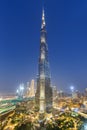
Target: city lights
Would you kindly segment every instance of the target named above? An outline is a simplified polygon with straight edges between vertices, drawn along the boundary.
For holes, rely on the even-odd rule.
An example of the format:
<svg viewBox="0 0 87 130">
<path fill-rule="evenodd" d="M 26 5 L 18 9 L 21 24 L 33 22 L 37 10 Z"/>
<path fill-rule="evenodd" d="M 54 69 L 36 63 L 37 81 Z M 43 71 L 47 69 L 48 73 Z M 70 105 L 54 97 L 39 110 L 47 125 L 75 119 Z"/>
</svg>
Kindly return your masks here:
<svg viewBox="0 0 87 130">
<path fill-rule="evenodd" d="M 71 93 L 72 91 L 73 93 L 75 89 L 74 86 L 70 86 Z"/>
<path fill-rule="evenodd" d="M 22 82 L 22 85 L 21 83 L 16 91 L 17 96 L 19 97 L 23 97 L 24 93 L 24 84 Z"/>
<path fill-rule="evenodd" d="M 14 7 L 11 6 L 7 13 L 5 9 L 6 4 L 3 10 L 4 10 L 3 19 L 5 16 L 9 25 L 8 28 L 6 23 L 5 25 L 1 18 L 1 25 L 4 29 L 0 30 L 8 37 L 1 39 L 3 41 L 0 43 L 6 42 L 7 46 L 3 46 L 3 48 L 10 47 L 10 43 L 9 46 L 6 41 L 10 39 L 12 45 L 11 45 L 10 52 L 12 52 L 11 48 L 15 47 L 14 51 L 17 59 L 19 72 L 16 70 L 17 78 L 14 74 L 13 78 L 16 77 L 16 83 L 20 82 L 16 87 L 14 93 L 6 93 L 3 97 L 0 93 L 0 130 L 87 130 L 87 86 L 84 86 L 84 90 L 82 92 L 79 88 L 79 84 L 84 85 L 79 83 L 81 78 L 79 75 L 79 80 L 77 79 L 73 80 L 67 79 L 68 73 L 73 72 L 73 68 L 75 69 L 76 73 L 81 70 L 70 66 L 73 62 L 69 62 L 72 61 L 72 54 L 69 61 L 63 58 L 63 54 L 67 51 L 65 49 L 68 48 L 68 55 L 73 51 L 72 47 L 74 47 L 74 52 L 78 50 L 75 47 L 77 47 L 76 43 L 80 41 L 79 45 L 81 41 L 76 38 L 76 42 L 74 42 L 74 38 L 72 39 L 73 30 L 75 37 L 77 32 L 78 27 L 77 23 L 74 20 L 74 25 L 76 25 L 76 31 L 70 27 L 73 22 L 69 23 L 70 20 L 73 20 L 72 16 L 76 16 L 79 22 L 81 20 L 77 16 L 78 12 L 75 8 L 77 4 L 72 4 L 71 3 L 72 8 L 74 6 L 74 11 L 72 10 L 69 12 L 70 7 L 67 2 L 63 2 L 68 6 L 60 5 L 62 4 L 56 4 L 58 9 L 63 14 L 54 13 L 58 15 L 62 20 L 66 22 L 66 23 L 61 22 L 60 29 L 59 27 L 60 35 L 58 31 L 57 33 L 57 28 L 51 29 L 53 34 L 53 39 L 49 40 L 51 42 L 61 44 L 56 48 L 55 48 L 50 52 L 56 51 L 52 54 L 53 56 L 53 66 L 58 60 L 58 69 L 60 66 L 60 70 L 57 70 L 55 65 L 55 72 L 58 71 L 57 79 L 54 76 L 52 80 L 51 78 L 49 58 L 49 53 L 47 39 L 47 30 L 45 16 L 45 11 L 43 7 L 42 11 L 42 15 L 40 33 L 40 37 L 37 39 L 40 39 L 39 48 L 39 52 L 38 61 L 38 71 L 36 80 L 32 78 L 32 76 L 34 69 L 29 70 L 29 65 L 34 66 L 33 61 L 34 57 L 31 57 L 37 53 L 33 51 L 32 45 L 31 38 L 32 33 L 35 29 L 34 28 L 37 23 L 33 26 L 30 23 L 29 23 L 30 27 L 29 28 L 27 23 L 33 20 L 33 24 L 37 20 L 36 15 L 32 15 L 29 7 L 28 6 L 33 4 L 27 4 L 25 7 L 26 0 L 21 7 L 22 0 L 21 2 L 16 4 L 11 2 L 7 3 L 7 5 L 12 4 Z M 19 47 L 17 46 L 18 53 L 20 47 L 22 47 L 20 55 L 22 57 L 20 58 L 17 56 L 16 47 L 12 44 L 18 41 Z M 64 18 L 62 18 L 65 13 L 62 8 L 67 8 L 67 16 L 69 14 L 69 18 L 64 16 Z M 9 61 L 11 57 L 8 60 L 9 65 L 14 65 L 12 64 L 17 62 L 13 59 L 14 55 L 13 53 L 12 59 L 11 64 Z M 55 22 L 56 28 L 58 21 L 60 24 L 60 19 L 57 21 L 57 16 L 55 20 L 53 15 L 53 21 Z M 30 34 L 26 36 L 26 24 L 30 31 Z M 69 44 L 67 44 L 66 48 L 62 46 L 66 43 L 66 37 L 68 37 Z M 15 40 L 12 42 L 12 38 L 15 38 L 14 34 L 16 34 L 17 38 L 21 38 L 21 40 Z M 33 41 L 34 43 L 38 41 L 35 36 L 39 33 L 35 31 L 33 36 L 37 41 Z M 12 90 L 14 85 L 10 79 L 11 83 L 7 82 L 8 76 L 5 84 L 10 83 Z M 59 59 L 57 59 L 57 54 L 55 58 L 57 50 L 59 54 L 62 54 Z M 66 66 L 62 65 L 63 69 L 62 69 L 60 65 L 60 61 L 61 63 L 67 62 Z M 14 31 L 10 36 L 7 31 L 10 29 Z M 82 58 L 82 50 L 80 56 L 79 60 L 76 57 L 76 63 Z M 9 27 L 11 22 L 11 27 L 14 21 L 15 29 L 10 27 Z M 62 39 L 60 41 L 58 38 L 57 42 L 54 38 L 56 38 L 56 35 Z M 23 29 L 23 40 L 21 34 L 18 37 L 18 35 Z M 17 67 L 9 66 L 10 69 L 18 69 Z M 24 11 L 28 12 L 30 14 L 29 21 L 28 16 Z M 63 70 L 68 64 L 67 71 Z M 59 51 L 60 47 L 63 47 L 61 53 Z M 65 32 L 67 33 L 62 38 L 61 36 Z M 26 57 L 28 53 L 30 56 L 30 59 Z M 6 51 L 7 57 L 9 57 L 10 55 Z M 64 75 L 66 79 L 62 80 L 62 78 Z M 13 9 L 13 14 L 10 10 L 10 8 Z M 27 43 L 29 43 L 29 48 L 27 48 Z M 8 12 L 10 13 L 8 18 L 7 16 Z M 3 32 L 6 27 L 6 33 Z M 17 28 L 17 34 L 14 32 Z M 4 66 L 7 66 L 7 64 L 4 62 Z M 82 16 L 82 11 L 86 10 L 86 9 L 79 12 L 81 13 Z M 21 45 L 26 43 L 26 47 L 23 45 Z M 25 53 L 22 49 L 26 49 Z M 61 58 L 65 60 L 61 62 Z M 49 15 L 49 20 L 52 19 Z M 70 26 L 68 27 L 67 20 Z M 27 75 L 26 73 L 27 72 L 31 75 Z M 80 8 L 84 7 L 82 4 Z M 67 34 L 69 30 L 70 35 Z M 74 77 L 70 75 L 69 78 Z M 70 43 L 76 44 L 75 46 Z M 3 55 L 5 60 L 6 56 Z M 48 35 L 52 37 L 52 34 Z M 27 36 L 31 36 L 28 39 Z M 69 49 L 69 45 L 72 49 Z M 23 58 L 21 55 L 23 52 Z M 5 68 L 5 74 L 7 70 Z M 36 4 L 33 9 L 37 6 Z M 22 10 L 20 11 L 19 6 Z M 70 14 L 75 13 L 71 16 Z M 72 33 L 70 33 L 70 28 L 71 30 Z M 23 66 L 19 67 L 24 63 Z M 26 69 L 28 70 L 23 70 L 23 68 Z M 37 14 L 39 11 L 37 9 Z M 17 16 L 15 15 L 17 11 Z M 50 27 L 52 24 L 50 22 Z M 31 32 L 32 26 L 33 30 Z M 78 76 L 76 74 L 75 78 Z M 67 83 L 69 85 L 67 88 Z M 11 17 L 11 20 L 8 19 Z M 17 21 L 20 19 L 20 22 Z M 27 17 L 27 21 L 26 23 L 26 19 Z M 29 49 L 31 50 L 29 53 Z M 32 55 L 30 55 L 31 51 Z M 70 72 L 70 68 L 72 69 Z M 79 74 L 83 74 L 83 72 Z M 31 78 L 32 80 L 28 80 Z M 55 83 L 52 82 L 55 81 Z M 78 88 L 78 90 L 75 89 Z M 12 18 L 11 16 L 12 13 Z M 23 17 L 23 22 L 22 20 Z M 83 18 L 81 21 L 82 22 Z M 85 23 L 84 26 L 85 28 Z M 82 26 L 81 27 L 83 30 Z M 20 29 L 21 26 L 21 31 Z M 80 27 L 79 30 L 80 32 Z M 27 31 L 28 33 L 28 28 Z M 79 39 L 79 34 L 78 37 Z M 64 41 L 65 38 L 65 43 Z M 19 75 L 19 80 L 18 78 Z M 63 87 L 64 84 L 64 89 Z"/>
<path fill-rule="evenodd" d="M 18 95 L 19 91 L 18 88 L 16 92 Z"/>
</svg>

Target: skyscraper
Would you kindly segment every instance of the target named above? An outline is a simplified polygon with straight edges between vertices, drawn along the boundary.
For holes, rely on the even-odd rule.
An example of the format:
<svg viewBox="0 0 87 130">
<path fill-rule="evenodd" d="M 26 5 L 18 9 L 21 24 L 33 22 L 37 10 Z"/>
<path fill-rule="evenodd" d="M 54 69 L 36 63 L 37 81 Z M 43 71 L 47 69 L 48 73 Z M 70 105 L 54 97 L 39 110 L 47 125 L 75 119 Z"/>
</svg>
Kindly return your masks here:
<svg viewBox="0 0 87 130">
<path fill-rule="evenodd" d="M 51 110 L 52 106 L 52 92 L 51 83 L 51 79 L 49 67 L 48 54 L 47 38 L 46 24 L 45 19 L 45 17 L 44 8 L 42 12 L 42 18 L 41 29 L 40 33 L 41 31 L 40 42 L 40 53 L 39 57 L 38 70 L 37 84 L 37 88 L 35 96 L 37 106 L 38 106 L 40 113 L 49 112 Z"/>
<path fill-rule="evenodd" d="M 33 79 L 32 80 L 30 86 L 29 97 L 34 97 L 35 95 L 35 83 Z"/>
</svg>

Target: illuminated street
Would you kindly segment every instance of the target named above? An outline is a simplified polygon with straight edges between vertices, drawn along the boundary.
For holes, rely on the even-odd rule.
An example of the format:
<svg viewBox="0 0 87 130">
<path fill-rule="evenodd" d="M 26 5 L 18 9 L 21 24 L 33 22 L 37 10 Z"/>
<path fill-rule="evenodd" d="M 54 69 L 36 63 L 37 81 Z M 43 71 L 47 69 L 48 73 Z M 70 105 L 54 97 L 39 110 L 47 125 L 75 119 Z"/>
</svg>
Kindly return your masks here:
<svg viewBox="0 0 87 130">
<path fill-rule="evenodd" d="M 28 101 L 26 101 L 18 102 L 13 109 L 10 105 L 9 108 L 7 104 L 7 108 L 9 109 L 6 109 L 6 105 L 5 104 L 4 112 L 4 114 L 2 110 L 1 118 L 3 115 L 7 115 L 7 117 L 2 119 L 0 126 L 5 130 L 9 129 L 10 130 L 15 130 L 22 126 L 21 125 L 26 124 L 31 124 L 25 127 L 34 128 L 32 129 L 37 130 L 40 128 L 44 129 L 43 128 L 43 125 L 40 124 L 39 119 L 39 112 L 35 112 L 37 111 L 35 107 L 35 99 L 30 100 L 29 98 Z M 86 121 L 84 124 L 83 118 L 86 119 L 83 112 L 83 114 L 82 116 L 80 110 L 76 112 L 72 110 L 71 109 L 75 107 L 76 110 L 76 105 L 71 101 L 73 100 L 68 101 L 72 104 L 68 109 L 68 106 L 64 108 L 65 103 L 64 102 L 65 99 L 63 100 L 61 102 L 60 101 L 61 105 L 56 103 L 58 101 L 56 100 L 55 104 L 54 102 L 54 107 L 52 113 L 48 114 L 45 114 L 44 121 L 44 128 L 48 130 L 54 128 L 61 129 L 59 130 L 65 129 L 72 128 L 72 130 L 79 130 L 77 129 L 81 128 L 81 130 L 86 130 Z M 58 104 L 60 107 L 60 108 L 57 106 Z M 66 101 L 65 101 L 66 103 L 68 102 Z M 12 110 L 12 112 L 9 111 Z M 78 104 L 77 107 L 78 109 Z M 67 97 L 66 99 L 67 101 Z M 23 126 L 24 127 L 26 126 Z"/>
</svg>

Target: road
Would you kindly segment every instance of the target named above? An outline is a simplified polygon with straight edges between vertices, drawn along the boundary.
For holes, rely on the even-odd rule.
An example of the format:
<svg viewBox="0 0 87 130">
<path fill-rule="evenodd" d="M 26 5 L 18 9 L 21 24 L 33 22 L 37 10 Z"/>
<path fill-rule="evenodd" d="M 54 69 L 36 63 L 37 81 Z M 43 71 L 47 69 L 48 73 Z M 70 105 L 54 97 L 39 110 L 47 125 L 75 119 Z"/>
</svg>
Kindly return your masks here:
<svg viewBox="0 0 87 130">
<path fill-rule="evenodd" d="M 0 109 L 0 116 L 7 112 L 8 112 L 15 109 L 17 107 L 15 106 L 11 105 L 13 106 L 9 106 L 5 108 Z"/>
</svg>

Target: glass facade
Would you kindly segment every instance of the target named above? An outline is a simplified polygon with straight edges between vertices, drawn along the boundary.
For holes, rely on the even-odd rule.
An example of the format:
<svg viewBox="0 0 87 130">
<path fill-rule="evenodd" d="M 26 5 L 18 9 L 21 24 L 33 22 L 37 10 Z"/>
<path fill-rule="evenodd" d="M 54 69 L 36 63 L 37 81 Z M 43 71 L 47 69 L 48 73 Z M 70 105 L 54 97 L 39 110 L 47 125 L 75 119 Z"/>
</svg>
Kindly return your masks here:
<svg viewBox="0 0 87 130">
<path fill-rule="evenodd" d="M 47 39 L 47 35 L 45 21 L 44 11 L 43 10 L 42 19 L 41 31 L 40 46 L 40 54 L 39 58 L 38 71 L 37 85 L 36 96 L 35 94 L 36 102 L 36 103 L 39 107 L 39 111 L 41 106 L 41 110 L 42 108 L 43 107 L 44 107 L 43 111 L 44 109 L 46 112 L 52 108 L 52 94 L 51 81 L 50 76 L 51 78 L 49 68 L 48 56 L 48 52 Z M 40 104 L 45 104 L 42 106 L 43 105 Z M 41 95 L 43 96 L 40 96 Z"/>
</svg>

